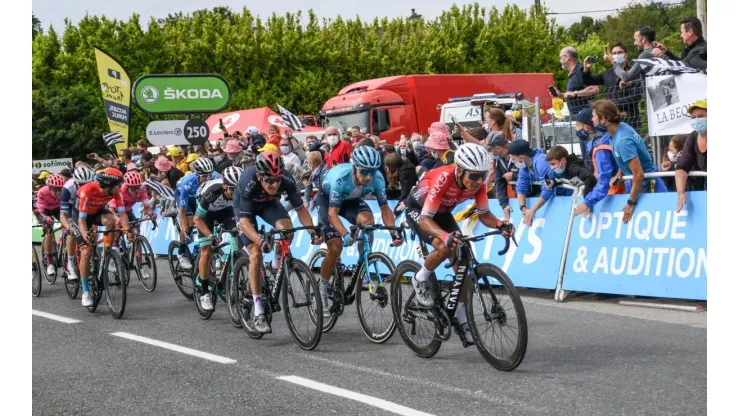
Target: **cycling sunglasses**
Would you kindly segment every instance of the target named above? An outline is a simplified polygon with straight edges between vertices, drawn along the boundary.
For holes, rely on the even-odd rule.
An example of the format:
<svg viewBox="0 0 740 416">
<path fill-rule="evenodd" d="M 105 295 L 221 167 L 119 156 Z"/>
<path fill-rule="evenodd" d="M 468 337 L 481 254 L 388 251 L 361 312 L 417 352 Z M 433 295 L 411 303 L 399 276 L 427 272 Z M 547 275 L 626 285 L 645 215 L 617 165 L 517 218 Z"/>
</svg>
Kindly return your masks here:
<svg viewBox="0 0 740 416">
<path fill-rule="evenodd" d="M 472 181 L 478 181 L 483 180 L 488 176 L 488 172 L 487 171 L 479 172 L 471 171 L 467 171 L 468 179 Z"/>
<path fill-rule="evenodd" d="M 282 176 L 274 177 L 265 176 L 261 176 L 261 180 L 266 183 L 271 185 L 273 184 L 280 183 L 282 179 Z"/>
<path fill-rule="evenodd" d="M 377 169 L 358 169 L 359 174 L 366 177 L 374 176 L 377 171 Z"/>
</svg>

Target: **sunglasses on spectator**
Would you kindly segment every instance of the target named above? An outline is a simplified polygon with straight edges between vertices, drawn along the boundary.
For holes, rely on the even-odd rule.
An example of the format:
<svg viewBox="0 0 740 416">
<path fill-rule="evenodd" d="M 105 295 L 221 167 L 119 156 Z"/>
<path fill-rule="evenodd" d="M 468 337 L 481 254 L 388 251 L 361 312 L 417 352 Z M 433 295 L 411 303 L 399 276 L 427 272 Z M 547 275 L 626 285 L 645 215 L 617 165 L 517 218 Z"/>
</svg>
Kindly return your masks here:
<svg viewBox="0 0 740 416">
<path fill-rule="evenodd" d="M 474 181 L 479 181 L 484 179 L 488 176 L 488 172 L 487 171 L 479 172 L 467 171 L 467 175 L 469 180 Z"/>
<path fill-rule="evenodd" d="M 374 176 L 377 171 L 377 169 L 358 169 L 359 174 L 362 176 L 367 177 Z"/>
<path fill-rule="evenodd" d="M 281 182 L 282 178 L 282 176 L 275 177 L 263 176 L 262 175 L 261 180 L 264 182 L 270 185 L 276 184 Z"/>
</svg>

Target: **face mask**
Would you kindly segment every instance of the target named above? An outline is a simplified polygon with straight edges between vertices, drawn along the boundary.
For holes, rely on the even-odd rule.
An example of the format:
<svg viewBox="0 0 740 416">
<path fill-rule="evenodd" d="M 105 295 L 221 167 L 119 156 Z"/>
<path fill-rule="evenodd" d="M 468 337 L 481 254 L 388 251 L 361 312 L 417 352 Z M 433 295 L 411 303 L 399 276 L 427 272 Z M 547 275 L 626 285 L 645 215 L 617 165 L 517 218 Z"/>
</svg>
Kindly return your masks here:
<svg viewBox="0 0 740 416">
<path fill-rule="evenodd" d="M 490 123 L 486 122 L 488 123 L 484 123 L 483 127 L 487 133 L 490 133 L 491 131 Z"/>
<path fill-rule="evenodd" d="M 287 146 L 282 146 L 281 147 L 280 146 L 282 153 L 287 155 L 290 151 L 290 148 Z"/>
<path fill-rule="evenodd" d="M 707 132 L 707 118 L 695 118 L 697 119 L 692 119 L 691 124 L 692 128 L 699 134 L 703 134 Z"/>
<path fill-rule="evenodd" d="M 613 55 L 614 61 L 616 63 L 620 65 L 624 63 L 626 58 L 627 57 L 623 54 L 619 54 L 617 55 Z"/>
<path fill-rule="evenodd" d="M 607 128 L 603 125 L 602 124 L 598 124 L 597 126 L 596 124 L 596 129 L 598 132 L 605 133 L 607 132 Z"/>
<path fill-rule="evenodd" d="M 565 169 L 562 165 L 554 169 L 553 168 L 553 172 L 557 175 L 560 175 L 564 173 Z"/>
<path fill-rule="evenodd" d="M 223 159 L 223 156 L 214 156 L 214 160 L 216 163 L 220 163 Z"/>
<path fill-rule="evenodd" d="M 526 168 L 526 162 L 515 161 L 515 165 L 518 169 L 522 169 Z"/>
<path fill-rule="evenodd" d="M 433 157 L 435 158 L 433 159 L 439 159 L 440 157 L 440 155 L 436 152 L 431 152 Z"/>
<path fill-rule="evenodd" d="M 577 137 L 581 140 L 586 141 L 589 139 L 589 135 L 587 131 L 583 130 L 580 130 L 576 132 Z"/>
<path fill-rule="evenodd" d="M 420 150 L 421 146 L 420 142 L 418 141 L 414 141 L 412 145 L 414 150 L 418 152 Z"/>
<path fill-rule="evenodd" d="M 403 147 L 398 149 L 400 150 L 399 151 L 402 156 L 405 156 L 407 151 L 407 149 Z"/>
<path fill-rule="evenodd" d="M 678 155 L 679 154 L 668 151 L 667 154 L 667 156 L 671 162 L 675 163 L 678 159 Z"/>
<path fill-rule="evenodd" d="M 328 135 L 327 138 L 328 143 L 332 146 L 334 146 L 338 144 L 339 138 L 337 135 Z"/>
</svg>

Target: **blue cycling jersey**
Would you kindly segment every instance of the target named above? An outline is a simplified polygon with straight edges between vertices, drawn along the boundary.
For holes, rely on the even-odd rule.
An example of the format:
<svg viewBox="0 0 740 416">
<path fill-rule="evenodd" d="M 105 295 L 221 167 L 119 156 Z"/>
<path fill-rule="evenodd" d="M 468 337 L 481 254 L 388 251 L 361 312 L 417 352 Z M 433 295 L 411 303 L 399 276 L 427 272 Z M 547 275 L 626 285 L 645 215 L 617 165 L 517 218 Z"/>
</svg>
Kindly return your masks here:
<svg viewBox="0 0 740 416">
<path fill-rule="evenodd" d="M 357 200 L 362 199 L 369 194 L 373 193 L 377 199 L 378 205 L 381 206 L 387 205 L 387 201 L 385 180 L 377 171 L 371 184 L 367 186 L 355 185 L 353 178 L 353 164 L 345 163 L 336 166 L 329 170 L 324 177 L 321 183 L 321 189 L 323 193 L 329 197 L 329 207 L 340 208 L 343 200 Z"/>
<path fill-rule="evenodd" d="M 189 173 L 181 178 L 177 183 L 175 189 L 175 199 L 178 207 L 183 208 L 187 207 L 189 201 L 192 201 L 192 205 L 194 205 L 196 200 L 197 192 L 201 184 L 200 183 L 197 175 L 193 173 Z M 217 172 L 213 172 L 209 180 L 222 178 Z"/>
</svg>

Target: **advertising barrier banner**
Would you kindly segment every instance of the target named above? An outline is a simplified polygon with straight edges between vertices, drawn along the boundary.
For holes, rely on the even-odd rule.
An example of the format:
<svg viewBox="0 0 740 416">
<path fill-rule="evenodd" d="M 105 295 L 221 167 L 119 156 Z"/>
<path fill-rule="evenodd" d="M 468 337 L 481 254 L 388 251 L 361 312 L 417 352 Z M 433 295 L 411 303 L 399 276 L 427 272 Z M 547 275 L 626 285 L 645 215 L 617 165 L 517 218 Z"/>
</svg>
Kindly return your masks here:
<svg viewBox="0 0 740 416">
<path fill-rule="evenodd" d="M 32 160 L 32 170 L 41 171 L 47 171 L 51 173 L 59 173 L 65 168 L 69 169 L 73 169 L 73 162 L 72 158 L 60 158 L 58 159 L 36 160 Z"/>
<path fill-rule="evenodd" d="M 570 241 L 563 284 L 564 290 L 631 295 L 707 300 L 707 208 L 706 191 L 688 193 L 690 202 L 680 213 L 675 213 L 676 193 L 645 194 L 641 196 L 632 219 L 627 225 L 622 222 L 622 210 L 626 202 L 627 194 L 608 197 L 595 206 L 594 213 L 590 219 L 576 219 Z"/>
</svg>

